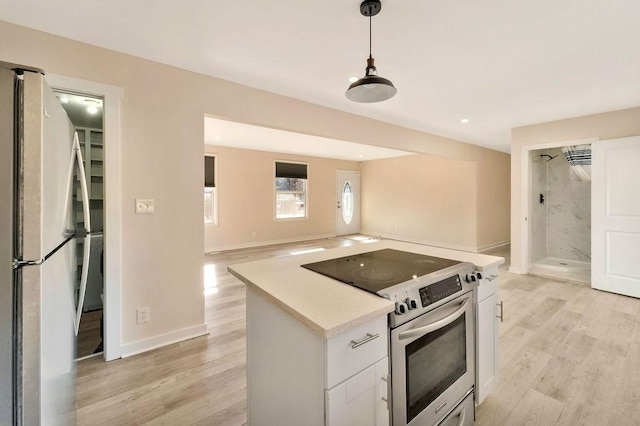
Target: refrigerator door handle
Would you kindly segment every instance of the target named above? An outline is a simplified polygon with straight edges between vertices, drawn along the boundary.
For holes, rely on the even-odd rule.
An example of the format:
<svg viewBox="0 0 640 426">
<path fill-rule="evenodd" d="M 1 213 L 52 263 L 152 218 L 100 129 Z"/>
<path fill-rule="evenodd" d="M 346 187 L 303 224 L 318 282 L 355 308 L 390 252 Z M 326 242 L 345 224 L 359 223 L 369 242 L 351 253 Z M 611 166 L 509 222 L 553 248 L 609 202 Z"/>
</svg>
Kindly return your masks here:
<svg viewBox="0 0 640 426">
<path fill-rule="evenodd" d="M 74 322 L 75 334 L 77 337 L 83 308 L 88 274 L 91 237 L 90 239 L 90 232 L 91 231 L 89 201 L 86 177 L 84 169 L 84 165 L 77 132 L 74 132 L 74 136 L 67 183 L 67 195 L 64 218 L 66 224 L 75 222 L 68 217 L 71 213 L 70 208 L 73 185 L 73 173 L 74 167 L 77 163 L 82 195 L 82 199 L 85 229 L 83 260 L 79 295 L 76 309 Z"/>
<path fill-rule="evenodd" d="M 80 290 L 77 307 L 75 315 L 74 328 L 76 337 L 78 335 L 81 318 L 86 290 L 86 286 L 88 274 L 89 260 L 90 250 L 91 236 L 87 235 L 84 239 L 84 245 L 83 260 L 81 276 Z"/>
<path fill-rule="evenodd" d="M 90 217 L 90 206 L 88 196 L 87 184 L 82 155 L 77 132 L 74 132 L 74 137 L 68 173 L 67 186 L 67 195 L 65 205 L 65 211 L 63 216 L 66 224 L 74 222 L 73 218 L 69 218 L 72 214 L 69 208 L 71 204 L 73 185 L 73 175 L 74 167 L 77 163 L 82 194 L 82 198 L 84 219 L 85 228 L 88 234 L 91 230 Z"/>
</svg>

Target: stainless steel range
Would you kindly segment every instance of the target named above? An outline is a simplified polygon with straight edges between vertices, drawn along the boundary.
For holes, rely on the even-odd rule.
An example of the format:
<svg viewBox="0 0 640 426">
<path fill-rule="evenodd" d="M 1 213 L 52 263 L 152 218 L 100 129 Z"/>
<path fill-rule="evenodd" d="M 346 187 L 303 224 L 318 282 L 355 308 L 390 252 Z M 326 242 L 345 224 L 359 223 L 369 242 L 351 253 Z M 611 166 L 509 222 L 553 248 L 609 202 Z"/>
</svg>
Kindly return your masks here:
<svg viewBox="0 0 640 426">
<path fill-rule="evenodd" d="M 308 269 L 394 301 L 397 309 L 389 315 L 390 339 L 390 360 L 392 387 L 392 425 L 430 426 L 447 424 L 472 425 L 474 420 L 473 396 L 475 372 L 475 323 L 473 290 L 482 276 L 475 269 L 473 264 L 391 249 L 390 248 L 303 265 Z"/>
</svg>

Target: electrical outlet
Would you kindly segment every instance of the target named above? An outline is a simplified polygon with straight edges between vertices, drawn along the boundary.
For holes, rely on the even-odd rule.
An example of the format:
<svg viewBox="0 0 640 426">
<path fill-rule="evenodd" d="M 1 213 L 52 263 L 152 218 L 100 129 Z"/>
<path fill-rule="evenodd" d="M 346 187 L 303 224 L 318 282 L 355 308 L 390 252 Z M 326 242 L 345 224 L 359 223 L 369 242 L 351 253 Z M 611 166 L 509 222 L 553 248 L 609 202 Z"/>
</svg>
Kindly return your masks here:
<svg viewBox="0 0 640 426">
<path fill-rule="evenodd" d="M 135 202 L 135 210 L 136 214 L 153 214 L 154 212 L 154 200 L 152 199 L 136 199 Z"/>
<path fill-rule="evenodd" d="M 136 309 L 137 320 L 137 324 L 140 324 L 149 322 L 149 307 L 144 307 L 140 308 Z"/>
<path fill-rule="evenodd" d="M 253 231 L 252 233 L 252 237 L 256 237 L 257 234 L 256 231 Z"/>
</svg>

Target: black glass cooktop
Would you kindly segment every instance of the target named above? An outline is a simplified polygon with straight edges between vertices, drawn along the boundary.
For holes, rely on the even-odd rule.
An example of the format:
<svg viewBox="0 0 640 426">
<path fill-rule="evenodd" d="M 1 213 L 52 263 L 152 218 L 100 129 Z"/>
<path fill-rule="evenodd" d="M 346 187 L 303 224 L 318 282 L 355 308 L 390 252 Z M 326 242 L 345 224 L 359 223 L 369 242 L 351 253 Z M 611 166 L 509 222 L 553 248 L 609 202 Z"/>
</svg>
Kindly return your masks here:
<svg viewBox="0 0 640 426">
<path fill-rule="evenodd" d="M 459 261 L 423 255 L 391 249 L 383 249 L 375 251 L 302 265 L 300 266 L 315 272 L 354 286 L 372 293 L 376 293 L 397 284 L 411 280 L 415 276 L 420 277 L 460 263 Z"/>
</svg>

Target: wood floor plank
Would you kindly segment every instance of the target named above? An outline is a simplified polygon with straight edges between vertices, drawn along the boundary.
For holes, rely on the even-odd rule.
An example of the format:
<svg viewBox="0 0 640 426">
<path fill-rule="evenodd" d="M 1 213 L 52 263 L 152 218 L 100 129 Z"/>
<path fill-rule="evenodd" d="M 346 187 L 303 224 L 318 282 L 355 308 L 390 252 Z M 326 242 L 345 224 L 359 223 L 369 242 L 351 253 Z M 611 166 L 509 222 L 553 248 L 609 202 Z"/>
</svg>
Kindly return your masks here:
<svg viewBox="0 0 640 426">
<path fill-rule="evenodd" d="M 552 358 L 549 354 L 527 347 L 522 350 L 519 356 L 506 367 L 501 374 L 500 384 L 491 396 L 481 404 L 478 411 L 477 422 L 478 425 L 501 425 L 506 424 L 508 418 L 523 398 L 529 389 L 533 386 L 540 375 Z M 487 407 L 483 406 L 488 402 Z"/>
<path fill-rule="evenodd" d="M 512 290 L 511 294 L 517 296 L 510 300 L 506 297 L 503 299 L 502 293 L 504 293 L 500 287 L 500 295 L 504 308 L 504 323 L 500 326 L 500 336 L 509 331 L 510 328 L 520 324 L 520 321 L 529 315 L 533 315 L 538 307 L 548 296 L 546 293 L 539 292 L 531 292 L 520 289 Z"/>
<path fill-rule="evenodd" d="M 609 420 L 616 394 L 624 376 L 625 357 L 612 354 L 607 347 L 597 345 L 587 358 L 573 373 L 576 380 L 572 381 L 574 388 L 557 422 L 558 425 L 606 425 Z"/>
<path fill-rule="evenodd" d="M 563 307 L 566 302 L 565 300 L 559 299 L 552 297 L 547 297 L 522 319 L 517 324 L 525 328 L 528 328 L 532 330 L 536 330 L 549 321 L 550 318 Z"/>
<path fill-rule="evenodd" d="M 502 369 L 513 361 L 515 357 L 519 356 L 532 338 L 536 335 L 536 331 L 516 325 L 510 329 L 507 333 L 500 337 L 499 346 L 500 344 L 500 368 Z"/>
<path fill-rule="evenodd" d="M 621 384 L 616 394 L 609 421 L 609 425 L 613 426 L 640 425 L 640 344 L 634 343 L 628 352 L 624 368 L 625 374 Z"/>
<path fill-rule="evenodd" d="M 537 383 L 533 384 L 533 389 L 557 401 L 564 402 L 568 401 L 573 392 L 577 378 L 574 372 L 580 361 L 560 356 L 552 358 L 537 379 Z"/>
<path fill-rule="evenodd" d="M 99 414 L 106 424 L 122 424 L 143 423 L 154 419 L 176 410 L 204 393 L 208 393 L 217 389 L 218 383 L 234 387 L 241 387 L 246 381 L 246 360 L 239 356 L 235 356 L 233 362 L 223 359 L 218 363 L 209 363 L 180 375 L 168 376 L 159 380 L 137 387 L 77 411 L 78 424 L 87 424 Z M 217 407 L 213 406 L 208 409 L 214 412 Z"/>
<path fill-rule="evenodd" d="M 552 314 L 546 323 L 538 328 L 536 334 L 530 339 L 528 345 L 537 349 L 551 354 L 555 354 L 563 341 L 567 338 L 569 334 L 576 326 L 580 320 L 582 315 L 572 312 L 559 310 Z"/>
<path fill-rule="evenodd" d="M 506 420 L 505 423 L 509 425 L 543 426 L 547 426 L 555 423 L 560 415 L 564 407 L 563 403 L 533 389 L 528 389 L 521 401 L 517 405 Z"/>
<path fill-rule="evenodd" d="M 581 332 L 574 331 L 569 333 L 566 339 L 556 348 L 554 352 L 556 356 L 561 357 L 580 362 L 590 355 L 591 352 L 594 348 L 598 340 Z"/>
</svg>

